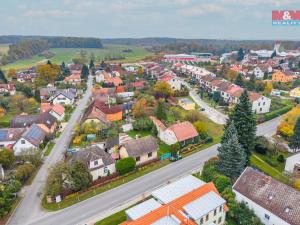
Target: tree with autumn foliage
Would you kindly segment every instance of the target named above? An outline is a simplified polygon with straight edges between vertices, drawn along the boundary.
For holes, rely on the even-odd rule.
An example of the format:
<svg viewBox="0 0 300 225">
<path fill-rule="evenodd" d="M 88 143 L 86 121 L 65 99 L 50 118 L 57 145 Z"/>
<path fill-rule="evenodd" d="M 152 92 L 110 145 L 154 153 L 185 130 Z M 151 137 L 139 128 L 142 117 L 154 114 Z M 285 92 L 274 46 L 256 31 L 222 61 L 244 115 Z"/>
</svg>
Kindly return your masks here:
<svg viewBox="0 0 300 225">
<path fill-rule="evenodd" d="M 42 65 L 38 65 L 36 69 L 37 75 L 37 79 L 36 77 L 35 82 L 36 86 L 40 87 L 41 86 L 45 86 L 50 83 L 53 83 L 57 78 L 60 73 L 60 66 L 55 64 L 50 64 L 49 63 Z"/>
<path fill-rule="evenodd" d="M 133 116 L 136 118 L 138 118 L 146 116 L 148 112 L 147 107 L 147 102 L 145 98 L 140 98 L 133 106 Z"/>
<path fill-rule="evenodd" d="M 300 115 L 300 107 L 299 105 L 295 107 L 282 117 L 282 120 L 279 126 L 278 127 L 277 131 L 282 135 L 289 138 L 290 136 L 291 138 L 294 134 L 294 128 L 297 120 Z"/>
<path fill-rule="evenodd" d="M 156 94 L 156 96 L 160 98 L 161 97 L 166 98 L 173 95 L 174 93 L 173 89 L 171 87 L 167 82 L 161 81 L 157 81 L 155 85 L 154 86 L 154 90 Z"/>
</svg>

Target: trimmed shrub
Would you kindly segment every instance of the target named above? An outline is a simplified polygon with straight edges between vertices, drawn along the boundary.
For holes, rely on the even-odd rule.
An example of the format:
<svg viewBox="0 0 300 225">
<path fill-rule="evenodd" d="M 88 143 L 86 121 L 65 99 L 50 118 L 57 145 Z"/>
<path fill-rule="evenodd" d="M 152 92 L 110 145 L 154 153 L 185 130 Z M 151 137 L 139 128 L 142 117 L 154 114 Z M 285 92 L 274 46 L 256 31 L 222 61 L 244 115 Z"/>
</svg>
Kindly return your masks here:
<svg viewBox="0 0 300 225">
<path fill-rule="evenodd" d="M 231 186 L 231 181 L 229 177 L 222 175 L 217 175 L 213 180 L 213 182 L 220 193 L 224 191 L 227 188 Z"/>
<path fill-rule="evenodd" d="M 17 167 L 15 175 L 17 180 L 22 181 L 20 182 L 25 182 L 31 175 L 35 170 L 36 169 L 34 165 L 30 163 L 26 163 Z"/>
<path fill-rule="evenodd" d="M 134 170 L 136 165 L 136 162 L 134 158 L 130 157 L 126 158 L 124 158 L 120 160 L 116 163 L 116 169 L 120 175 L 123 175 Z"/>
<path fill-rule="evenodd" d="M 277 157 L 277 161 L 283 163 L 285 162 L 285 159 L 283 155 L 281 154 Z"/>
<path fill-rule="evenodd" d="M 267 121 L 277 117 L 288 112 L 289 111 L 293 108 L 293 105 L 288 105 L 284 107 L 277 110 L 273 111 L 269 113 L 266 113 L 264 116 L 264 120 Z"/>
</svg>

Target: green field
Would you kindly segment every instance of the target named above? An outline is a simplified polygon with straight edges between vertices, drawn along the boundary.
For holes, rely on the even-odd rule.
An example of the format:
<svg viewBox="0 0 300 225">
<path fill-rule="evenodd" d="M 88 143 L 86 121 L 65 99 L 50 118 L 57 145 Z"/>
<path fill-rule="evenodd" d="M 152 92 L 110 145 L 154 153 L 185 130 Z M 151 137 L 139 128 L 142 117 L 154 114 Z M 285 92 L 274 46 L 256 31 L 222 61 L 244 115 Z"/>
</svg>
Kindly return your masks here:
<svg viewBox="0 0 300 225">
<path fill-rule="evenodd" d="M 118 45 L 105 45 L 103 49 L 95 49 L 89 48 L 90 49 L 73 48 L 52 48 L 48 50 L 52 52 L 56 55 L 49 60 L 54 63 L 61 64 L 63 60 L 66 63 L 71 62 L 73 58 L 79 56 L 80 50 L 87 50 L 87 57 L 89 58 L 92 52 L 95 55 L 96 61 L 100 62 L 107 56 L 117 56 L 121 55 L 126 57 L 124 58 L 126 59 L 113 61 L 114 62 L 134 62 L 143 59 L 144 57 L 152 55 L 152 53 L 148 51 L 143 47 L 134 46 Z M 33 58 L 24 60 L 19 60 L 13 63 L 9 64 L 2 67 L 3 70 L 7 70 L 11 68 L 20 69 L 29 67 L 41 63 L 45 63 L 48 59 L 44 57 L 34 56 Z M 127 49 L 131 49 L 133 52 L 125 53 L 121 51 Z M 3 45 L 3 49 L 5 48 Z M 0 48 L 1 50 L 1 45 Z"/>
</svg>

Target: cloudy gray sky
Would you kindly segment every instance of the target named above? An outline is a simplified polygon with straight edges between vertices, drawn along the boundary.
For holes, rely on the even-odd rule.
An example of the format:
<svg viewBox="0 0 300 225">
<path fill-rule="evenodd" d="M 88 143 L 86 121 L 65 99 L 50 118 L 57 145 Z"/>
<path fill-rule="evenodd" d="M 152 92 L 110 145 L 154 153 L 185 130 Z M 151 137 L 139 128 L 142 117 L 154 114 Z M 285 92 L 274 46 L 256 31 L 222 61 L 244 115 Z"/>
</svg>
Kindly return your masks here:
<svg viewBox="0 0 300 225">
<path fill-rule="evenodd" d="M 300 26 L 288 27 L 271 26 L 271 10 L 282 9 L 300 9 L 299 0 L 1 0 L 0 15 L 0 34 L 45 35 L 86 36 L 105 38 L 132 37 L 166 37 L 189 38 L 245 39 L 271 39 L 280 40 L 287 39 L 300 40 Z"/>
</svg>

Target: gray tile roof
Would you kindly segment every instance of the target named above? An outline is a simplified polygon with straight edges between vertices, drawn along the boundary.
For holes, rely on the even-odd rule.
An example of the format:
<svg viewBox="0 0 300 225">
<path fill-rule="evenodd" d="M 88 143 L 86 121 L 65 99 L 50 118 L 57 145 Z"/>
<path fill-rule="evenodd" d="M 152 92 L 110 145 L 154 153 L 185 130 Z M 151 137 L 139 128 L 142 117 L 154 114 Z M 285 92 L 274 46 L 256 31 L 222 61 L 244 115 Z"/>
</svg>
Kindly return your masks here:
<svg viewBox="0 0 300 225">
<path fill-rule="evenodd" d="M 70 160 L 70 163 L 72 163 L 78 160 L 83 162 L 86 166 L 88 162 L 93 161 L 100 159 L 102 159 L 104 166 L 107 166 L 112 164 L 115 163 L 115 160 L 111 157 L 109 153 L 105 152 L 104 150 L 97 146 L 91 146 L 87 148 L 82 150 L 75 153 Z"/>
<path fill-rule="evenodd" d="M 240 193 L 257 204 L 271 212 L 279 217 L 288 223 L 292 225 L 300 225 L 300 192 L 293 188 L 276 180 L 269 176 L 250 167 L 247 167 L 245 170 L 235 183 L 233 187 L 234 190 Z"/>
<path fill-rule="evenodd" d="M 26 130 L 26 128 L 2 128 L 4 129 L 0 129 L 0 141 L 17 141 L 22 135 Z"/>
<path fill-rule="evenodd" d="M 153 137 L 149 135 L 145 137 L 137 139 L 134 139 L 124 144 L 124 146 L 129 156 L 134 157 L 140 156 L 147 153 L 154 152 L 158 150 L 158 147 L 157 140 Z"/>
<path fill-rule="evenodd" d="M 35 146 L 37 147 L 41 144 L 44 139 L 46 135 L 46 134 L 43 129 L 41 129 L 38 125 L 34 124 L 21 136 Z"/>
</svg>

